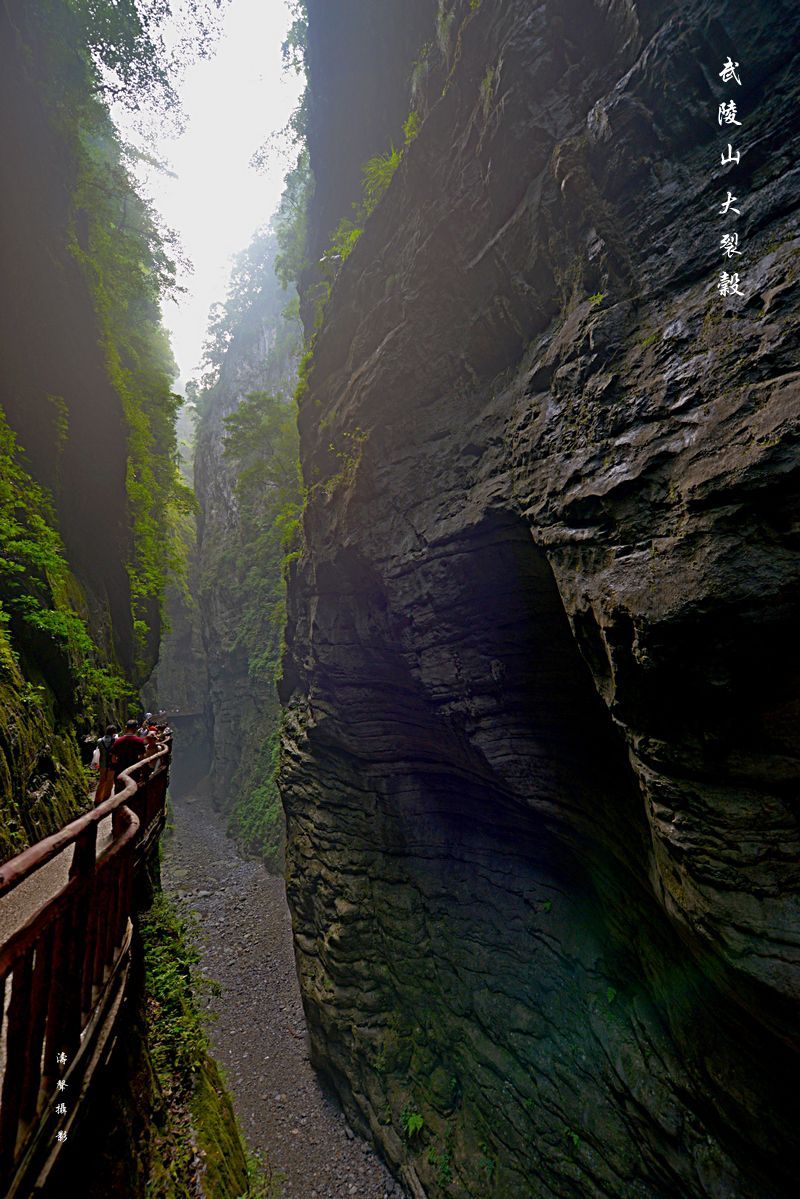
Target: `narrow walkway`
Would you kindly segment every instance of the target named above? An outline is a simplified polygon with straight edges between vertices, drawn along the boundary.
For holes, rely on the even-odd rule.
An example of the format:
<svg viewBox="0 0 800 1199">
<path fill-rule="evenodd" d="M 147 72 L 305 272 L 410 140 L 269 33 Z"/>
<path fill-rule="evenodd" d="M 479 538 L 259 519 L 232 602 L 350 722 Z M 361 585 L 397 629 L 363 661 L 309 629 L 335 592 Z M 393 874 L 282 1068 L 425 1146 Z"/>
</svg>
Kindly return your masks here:
<svg viewBox="0 0 800 1199">
<path fill-rule="evenodd" d="M 74 845 L 70 844 L 50 861 L 21 883 L 12 891 L 0 897 L 0 945 L 9 940 L 36 911 L 53 895 L 67 884 L 74 854 Z M 98 824 L 96 854 L 99 859 L 112 839 L 112 818 L 110 814 Z M 86 805 L 79 815 L 91 809 L 92 794 L 86 796 Z"/>
<path fill-rule="evenodd" d="M 201 971 L 221 985 L 222 995 L 211 1003 L 219 1016 L 210 1029 L 213 1053 L 225 1072 L 239 1119 L 251 1149 L 263 1152 L 282 1181 L 279 1191 L 282 1199 L 401 1199 L 404 1193 L 369 1147 L 351 1132 L 334 1103 L 326 1097 L 308 1060 L 303 1013 L 295 970 L 290 923 L 283 880 L 269 875 L 260 863 L 241 859 L 208 801 L 200 792 L 173 802 L 174 833 L 165 839 L 162 873 L 164 889 L 199 914 L 203 938 Z"/>
</svg>

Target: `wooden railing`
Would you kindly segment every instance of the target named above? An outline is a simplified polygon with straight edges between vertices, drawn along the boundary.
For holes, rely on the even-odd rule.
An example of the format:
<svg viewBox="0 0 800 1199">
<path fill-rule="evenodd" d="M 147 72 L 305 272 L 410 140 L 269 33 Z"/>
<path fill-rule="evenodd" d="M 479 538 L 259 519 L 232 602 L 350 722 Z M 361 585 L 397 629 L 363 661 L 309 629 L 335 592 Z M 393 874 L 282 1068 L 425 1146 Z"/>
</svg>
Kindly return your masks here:
<svg viewBox="0 0 800 1199">
<path fill-rule="evenodd" d="M 98 1064 L 110 1053 L 114 1023 L 123 998 L 129 963 L 135 876 L 163 829 L 170 752 L 167 746 L 120 774 L 124 788 L 90 812 L 0 866 L 0 903 L 13 905 L 9 893 L 16 890 L 19 901 L 38 883 L 33 879 L 48 863 L 57 863 L 38 878 L 46 892 L 35 900 L 34 910 L 0 947 L 0 1065 L 3 1069 L 0 1096 L 0 1195 L 7 1199 L 23 1199 L 45 1178 L 74 1125 Z M 100 823 L 111 816 L 111 835 L 98 850 L 97 839 Z M 73 849 L 68 871 L 65 856 Z"/>
</svg>

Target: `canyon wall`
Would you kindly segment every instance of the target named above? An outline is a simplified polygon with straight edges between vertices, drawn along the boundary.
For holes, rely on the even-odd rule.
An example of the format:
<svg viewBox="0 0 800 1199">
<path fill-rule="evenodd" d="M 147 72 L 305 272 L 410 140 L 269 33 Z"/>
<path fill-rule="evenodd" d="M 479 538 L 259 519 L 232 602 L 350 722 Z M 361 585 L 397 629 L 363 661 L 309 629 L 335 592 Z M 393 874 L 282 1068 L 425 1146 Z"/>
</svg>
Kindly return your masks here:
<svg viewBox="0 0 800 1199">
<path fill-rule="evenodd" d="M 208 734 L 212 743 L 209 782 L 214 805 L 231 816 L 231 828 L 241 845 L 277 866 L 282 854 L 283 820 L 273 779 L 272 744 L 280 713 L 274 682 L 277 647 L 271 652 L 271 593 L 281 581 L 281 563 L 242 511 L 237 485 L 241 465 L 225 451 L 230 428 L 225 423 L 253 393 L 266 393 L 288 401 L 294 385 L 300 342 L 298 317 L 288 313 L 294 293 L 281 287 L 274 273 L 275 243 L 272 234 L 261 234 L 241 259 L 253 268 L 244 272 L 246 286 L 228 302 L 226 332 L 218 353 L 218 375 L 212 386 L 201 394 L 194 462 L 195 487 L 199 508 L 194 592 L 197 599 L 208 680 Z M 254 430 L 252 455 L 269 457 L 271 445 L 260 442 Z M 173 646 L 172 636 L 165 641 L 168 654 Z"/>
<path fill-rule="evenodd" d="M 333 1081 L 351 1120 L 379 1144 L 415 1196 L 778 1199 L 796 1191 L 798 1060 L 798 620 L 797 125 L 800 12 L 792 3 L 463 0 L 420 7 L 416 44 L 429 43 L 413 100 L 406 85 L 413 58 L 390 37 L 406 6 L 349 0 L 332 50 L 324 0 L 309 0 L 310 151 L 316 182 L 311 221 L 322 246 L 358 190 L 358 172 L 335 136 L 344 118 L 361 161 L 391 143 L 412 106 L 420 121 L 389 187 L 338 274 L 317 335 L 300 402 L 301 458 L 308 491 L 303 550 L 290 575 L 281 784 L 288 825 L 287 874 L 299 969 L 314 1059 Z M 730 187 L 740 201 L 741 258 L 722 260 L 720 204 Z M 384 80 L 383 146 L 369 123 L 376 75 Z M 739 270 L 745 296 L 720 297 L 719 270 Z M 734 97 L 742 128 L 718 125 L 718 104 Z M 744 152 L 732 174 L 719 165 L 728 140 Z M 740 63 L 741 87 L 718 77 L 727 56 Z"/>
<path fill-rule="evenodd" d="M 207 776 L 211 765 L 213 730 L 209 700 L 208 668 L 199 602 L 199 566 L 197 546 L 198 511 L 184 514 L 177 531 L 186 563 L 186 578 L 171 581 L 166 588 L 164 605 L 166 626 L 161 639 L 157 665 L 141 694 L 144 707 L 154 712 L 164 709 L 175 732 L 170 781 L 173 792 L 182 794 L 201 783 Z M 176 426 L 181 476 L 189 486 L 193 486 L 196 411 L 190 403 L 186 403 L 179 414 Z"/>
<path fill-rule="evenodd" d="M 132 541 L 126 494 L 126 431 L 121 401 L 108 376 L 98 323 L 87 281 L 69 248 L 78 166 L 70 140 L 54 116 L 42 79 L 47 63 L 43 34 L 27 29 L 22 6 L 16 2 L 0 10 L 0 130 L 4 151 L 0 159 L 0 184 L 4 198 L 0 219 L 0 271 L 4 280 L 0 300 L 0 403 L 26 454 L 33 475 L 54 497 L 68 558 L 92 598 L 94 622 L 112 640 L 115 651 L 128 671 L 134 667 L 130 588 L 125 566 L 131 555 Z"/>
<path fill-rule="evenodd" d="M 164 514 L 158 499 L 135 474 L 145 458 L 151 471 L 164 470 L 166 492 L 171 484 L 169 361 L 148 276 L 148 231 L 137 226 L 143 212 L 121 168 L 111 179 L 97 161 L 120 162 L 109 120 L 91 88 L 88 50 L 80 45 L 77 16 L 66 3 L 37 7 L 12 0 L 0 6 L 0 183 L 4 200 L 0 208 L 0 623 L 0 858 L 4 859 L 62 825 L 86 803 L 86 780 L 81 759 L 82 737 L 111 718 L 124 719 L 131 684 L 140 684 L 155 661 L 160 627 L 159 598 L 151 585 L 132 595 L 131 579 L 142 563 L 136 524 L 147 504 L 148 536 Z M 145 386 L 126 353 L 132 340 L 112 325 L 123 304 L 130 312 L 138 365 L 149 375 Z M 111 209 L 117 220 L 126 205 L 131 227 L 98 250 Z M 140 253 L 133 272 L 119 269 L 132 243 Z M 132 423 L 138 422 L 139 457 L 131 454 Z M 132 512 L 130 484 L 139 487 L 139 508 Z M 109 276 L 101 299 L 100 264 Z M 94 169 L 104 182 L 92 192 Z M 81 136 L 90 124 L 95 140 Z M 163 416 L 163 436 L 153 430 Z"/>
<path fill-rule="evenodd" d="M 99 730 L 112 716 L 118 723 L 140 707 L 135 689 L 146 680 L 158 656 L 162 591 L 171 563 L 171 515 L 190 506 L 176 479 L 172 361 L 158 303 L 172 269 L 163 244 L 125 168 L 126 157 L 102 99 L 99 62 L 130 71 L 139 83 L 155 65 L 135 6 L 5 0 L 0 6 L 0 277 L 0 862 L 92 807 L 85 764 Z M 74 1122 L 47 1182 L 36 1186 L 37 1195 L 123 1196 L 134 1199 L 189 1199 L 190 1195 L 235 1199 L 249 1188 L 245 1150 L 222 1078 L 206 1051 L 192 989 L 192 956 L 183 926 L 159 899 L 161 927 L 140 912 L 158 886 L 158 865 L 137 875 L 133 943 L 117 1023 L 108 1042 L 101 1041 L 90 1093 L 65 1091 Z M 81 963 L 83 899 L 74 906 L 74 877 L 52 904 L 49 917 L 13 952 L 3 977 L 2 1054 L 4 1075 L 11 1038 L 22 1040 L 14 1005 L 30 997 L 31 1045 L 42 1032 L 40 993 L 54 989 L 40 953 Z M 43 901 L 51 887 L 60 886 L 60 864 L 52 877 L 27 880 L 19 889 Z M 13 894 L 4 896 L 4 938 L 15 925 Z M 49 1008 L 62 1031 L 72 1003 Z M 56 1048 L 48 1032 L 46 1050 L 53 1070 Z M 109 1018 L 107 1002 L 94 1018 Z"/>
</svg>

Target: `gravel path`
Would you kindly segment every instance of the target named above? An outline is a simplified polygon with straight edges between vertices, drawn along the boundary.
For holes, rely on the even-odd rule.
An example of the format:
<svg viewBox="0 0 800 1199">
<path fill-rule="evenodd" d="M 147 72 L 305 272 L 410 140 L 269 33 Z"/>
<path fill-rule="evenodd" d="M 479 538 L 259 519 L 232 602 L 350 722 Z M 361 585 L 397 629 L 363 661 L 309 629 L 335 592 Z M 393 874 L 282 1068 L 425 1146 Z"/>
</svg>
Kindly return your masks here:
<svg viewBox="0 0 800 1199">
<path fill-rule="evenodd" d="M 402 1199 L 404 1193 L 369 1147 L 348 1128 L 338 1107 L 324 1092 L 309 1062 L 283 879 L 270 876 L 259 862 L 242 860 L 225 832 L 223 821 L 200 791 L 172 802 L 174 833 L 164 841 L 163 888 L 198 914 L 203 934 L 201 970 L 221 985 L 222 995 L 211 1003 L 219 1016 L 209 1029 L 215 1057 L 224 1070 L 238 1116 L 250 1148 L 266 1155 L 275 1174 L 281 1176 L 280 1199 Z"/>
</svg>

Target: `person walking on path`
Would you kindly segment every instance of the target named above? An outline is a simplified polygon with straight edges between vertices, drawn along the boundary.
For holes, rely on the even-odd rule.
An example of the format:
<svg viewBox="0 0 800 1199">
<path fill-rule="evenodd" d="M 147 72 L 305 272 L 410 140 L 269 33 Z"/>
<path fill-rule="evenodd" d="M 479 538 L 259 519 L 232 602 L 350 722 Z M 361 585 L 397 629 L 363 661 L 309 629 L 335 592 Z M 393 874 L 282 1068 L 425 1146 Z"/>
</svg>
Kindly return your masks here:
<svg viewBox="0 0 800 1199">
<path fill-rule="evenodd" d="M 108 798 L 112 792 L 115 776 L 111 760 L 111 751 L 116 741 L 117 727 L 113 725 L 107 725 L 104 736 L 97 741 L 97 748 L 99 752 L 99 775 L 94 797 L 94 805 L 97 806 Z"/>
<path fill-rule="evenodd" d="M 125 734 L 115 740 L 111 754 L 115 785 L 121 772 L 134 764 L 144 756 L 146 745 L 145 739 L 138 735 L 138 721 L 134 719 L 127 720 Z M 114 790 L 122 790 L 120 786 L 116 785 Z"/>
</svg>

